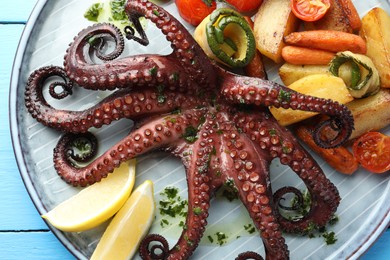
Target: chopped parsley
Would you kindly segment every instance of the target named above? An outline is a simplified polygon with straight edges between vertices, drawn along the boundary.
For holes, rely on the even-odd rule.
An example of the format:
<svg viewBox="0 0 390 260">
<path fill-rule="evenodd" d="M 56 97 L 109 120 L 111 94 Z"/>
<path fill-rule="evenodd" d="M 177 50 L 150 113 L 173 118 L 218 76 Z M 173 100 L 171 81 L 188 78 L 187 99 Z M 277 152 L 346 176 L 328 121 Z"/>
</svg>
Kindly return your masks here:
<svg viewBox="0 0 390 260">
<path fill-rule="evenodd" d="M 195 127 L 191 126 L 187 126 L 189 127 L 186 127 L 185 132 L 182 136 L 186 141 L 190 143 L 194 143 L 198 138 L 197 135 L 198 131 Z"/>
<path fill-rule="evenodd" d="M 125 8 L 126 0 L 112 0 L 110 1 L 110 5 L 112 16 L 112 18 L 117 21 L 125 20 L 129 19 L 128 18 L 125 12 Z"/>
<path fill-rule="evenodd" d="M 335 232 L 331 231 L 327 231 L 326 226 L 317 226 L 314 222 L 310 222 L 303 233 L 310 238 L 319 237 L 323 237 L 327 245 L 335 244 L 337 240 Z M 296 217 L 290 217 L 293 221 L 301 218 L 309 213 L 311 202 L 311 197 L 308 191 L 302 192 L 303 203 L 299 203 L 299 200 L 296 195 L 291 201 L 291 209 L 297 212 L 300 216 Z M 333 215 L 330 219 L 327 224 L 329 225 L 333 225 L 338 222 L 339 219 L 337 215 Z"/>
<path fill-rule="evenodd" d="M 282 101 L 286 101 L 289 102 L 291 98 L 291 93 L 286 91 L 282 89 L 279 91 L 278 100 Z"/>
<path fill-rule="evenodd" d="M 337 239 L 334 232 L 332 231 L 330 232 L 326 232 L 322 234 L 323 239 L 324 238 L 327 245 L 336 244 L 334 243 L 338 240 Z"/>
<path fill-rule="evenodd" d="M 84 17 L 88 20 L 91 21 L 96 22 L 98 21 L 98 17 L 103 8 L 103 4 L 101 3 L 95 3 L 84 13 Z"/>
<path fill-rule="evenodd" d="M 250 234 L 253 234 L 256 230 L 254 226 L 253 225 L 249 223 L 250 224 L 244 225 L 244 229 Z"/>
<path fill-rule="evenodd" d="M 203 211 L 200 207 L 196 207 L 192 209 L 194 210 L 193 211 L 195 215 L 200 215 Z"/>
<path fill-rule="evenodd" d="M 228 238 L 228 237 L 225 233 L 221 232 L 218 232 L 215 234 L 217 238 L 217 243 L 220 245 L 222 245 L 226 243 Z"/>
<path fill-rule="evenodd" d="M 178 194 L 179 190 L 175 187 L 167 187 L 159 194 L 163 197 L 158 203 L 159 212 L 161 216 L 174 218 L 179 217 L 186 217 L 188 204 L 187 200 L 183 200 Z M 167 219 L 163 218 L 160 222 L 160 227 L 165 227 L 171 224 Z M 184 228 L 185 228 L 185 224 L 183 220 L 178 224 Z"/>
<path fill-rule="evenodd" d="M 177 216 L 186 216 L 187 212 L 186 211 L 188 203 L 187 200 L 182 200 L 179 195 L 178 197 L 177 195 L 178 193 L 178 189 L 174 187 L 168 187 L 164 189 L 164 191 L 159 194 L 167 198 L 165 198 L 159 201 L 159 210 L 161 215 L 164 216 L 176 217 Z"/>
</svg>

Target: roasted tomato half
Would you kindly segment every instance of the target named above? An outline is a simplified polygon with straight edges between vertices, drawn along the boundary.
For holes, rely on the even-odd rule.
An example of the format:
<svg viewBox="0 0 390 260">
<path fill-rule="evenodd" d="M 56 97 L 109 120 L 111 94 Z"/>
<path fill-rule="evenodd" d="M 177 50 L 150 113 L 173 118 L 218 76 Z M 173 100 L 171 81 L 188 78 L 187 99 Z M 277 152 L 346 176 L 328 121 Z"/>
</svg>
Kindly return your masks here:
<svg viewBox="0 0 390 260">
<path fill-rule="evenodd" d="M 354 155 L 360 164 L 365 168 L 370 171 L 374 173 L 383 173 L 390 170 L 390 137 L 383 134 L 379 132 L 368 132 L 360 137 L 354 142 L 353 147 L 353 151 Z"/>
<path fill-rule="evenodd" d="M 324 16 L 330 7 L 330 0 L 291 0 L 291 2 L 292 10 L 296 17 L 297 17 L 302 20 L 310 22 L 319 20 L 320 19 Z"/>
<path fill-rule="evenodd" d="M 197 26 L 206 17 L 212 12 L 216 9 L 216 2 L 211 0 L 175 0 L 175 3 L 178 9 L 180 16 L 187 22 L 195 26 Z"/>
</svg>

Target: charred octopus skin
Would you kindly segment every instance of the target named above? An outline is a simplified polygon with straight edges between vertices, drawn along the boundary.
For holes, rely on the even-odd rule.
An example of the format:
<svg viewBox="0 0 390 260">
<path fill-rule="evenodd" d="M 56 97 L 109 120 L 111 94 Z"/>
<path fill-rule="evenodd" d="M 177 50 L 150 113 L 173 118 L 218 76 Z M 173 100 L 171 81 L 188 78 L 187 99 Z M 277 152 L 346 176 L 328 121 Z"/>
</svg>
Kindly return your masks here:
<svg viewBox="0 0 390 260">
<path fill-rule="evenodd" d="M 182 24 L 162 8 L 145 0 L 129 0 L 126 5 L 126 11 L 137 32 L 126 30 L 126 38 L 147 45 L 148 39 L 139 22 L 139 17 L 146 17 L 160 29 L 172 46 L 172 53 L 168 55 L 137 55 L 120 58 L 126 41 L 118 29 L 108 24 L 98 24 L 82 30 L 70 45 L 65 56 L 64 67 L 51 66 L 39 68 L 30 75 L 25 92 L 25 104 L 31 116 L 44 125 L 64 132 L 54 151 L 54 166 L 59 175 L 68 183 L 75 186 L 86 186 L 99 181 L 110 173 L 123 162 L 154 150 L 161 150 L 169 152 L 181 159 L 185 167 L 188 186 L 188 210 L 186 225 L 176 245 L 170 248 L 165 239 L 158 235 L 148 235 L 141 244 L 139 251 L 144 259 L 188 259 L 197 247 L 206 227 L 210 200 L 218 189 L 227 182 L 237 191 L 238 196 L 248 211 L 264 243 L 267 259 L 288 259 L 289 254 L 282 232 L 304 232 L 312 225 L 325 226 L 337 209 L 340 199 L 337 189 L 326 177 L 317 163 L 286 128 L 279 125 L 266 108 L 272 106 L 318 112 L 329 116 L 329 120 L 324 122 L 313 132 L 316 142 L 323 147 L 335 147 L 347 140 L 353 128 L 353 120 L 348 108 L 333 101 L 303 95 L 270 81 L 238 75 L 227 71 L 210 61 Z M 303 196 L 296 188 L 286 187 L 273 193 L 270 181 L 270 163 L 275 158 L 279 158 L 281 163 L 291 168 L 304 181 L 311 198 L 311 204 L 307 214 L 301 218 L 293 221 L 285 218 L 279 212 L 279 202 L 287 192 Z M 55 98 L 61 99 L 71 94 L 76 85 L 93 90 L 112 90 L 112 94 L 95 105 L 82 111 L 63 110 L 52 107 L 45 99 L 43 92 L 45 80 L 53 76 L 62 78 L 61 82 L 52 83 L 48 92 Z M 78 166 L 77 161 L 93 158 L 97 140 L 88 132 L 92 128 L 96 129 L 123 118 L 133 119 L 135 126 L 128 135 L 86 166 Z M 116 43 L 115 49 L 108 54 L 103 52 L 101 47 L 107 37 Z M 75 156 L 72 148 L 78 145 L 89 146 L 91 154 Z M 321 140 L 322 130 L 331 128 L 337 133 L 332 140 Z M 237 259 L 262 259 L 256 252 L 243 252 Z M 93 49 L 96 55 L 102 62 L 93 63 L 88 49 Z M 154 245 L 155 240 L 162 244 Z"/>
</svg>

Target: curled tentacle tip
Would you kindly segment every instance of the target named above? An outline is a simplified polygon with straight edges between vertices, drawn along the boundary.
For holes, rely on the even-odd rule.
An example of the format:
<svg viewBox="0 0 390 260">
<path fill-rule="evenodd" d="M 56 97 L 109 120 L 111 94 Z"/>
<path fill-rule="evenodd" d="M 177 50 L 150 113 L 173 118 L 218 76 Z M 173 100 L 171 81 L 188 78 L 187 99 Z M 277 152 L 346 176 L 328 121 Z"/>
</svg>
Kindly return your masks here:
<svg viewBox="0 0 390 260">
<path fill-rule="evenodd" d="M 90 132 L 85 133 L 71 134 L 67 134 L 69 139 L 68 139 L 66 151 L 68 157 L 76 162 L 86 162 L 92 159 L 97 153 L 98 142 L 96 137 Z"/>
<path fill-rule="evenodd" d="M 144 259 L 153 259 L 160 260 L 167 259 L 169 251 L 169 245 L 167 241 L 163 236 L 156 234 L 150 234 L 144 238 L 141 243 L 139 247 L 139 253 L 141 258 Z M 160 244 L 155 244 L 158 243 Z"/>
<path fill-rule="evenodd" d="M 315 143 L 319 146 L 323 148 L 335 148 L 340 146 L 346 142 L 349 138 L 354 128 L 354 122 L 351 113 L 344 118 L 342 119 L 335 118 L 331 119 L 321 122 L 317 128 L 313 132 L 313 136 Z"/>
<path fill-rule="evenodd" d="M 262 256 L 255 252 L 251 251 L 247 251 L 247 252 L 242 253 L 237 256 L 235 260 L 245 260 L 249 259 L 258 260 L 264 260 Z"/>
<path fill-rule="evenodd" d="M 71 82 L 55 82 L 49 85 L 49 92 L 52 97 L 56 99 L 62 99 L 72 94 L 73 83 Z M 60 92 L 56 90 L 59 87 L 63 88 L 62 89 Z"/>
</svg>

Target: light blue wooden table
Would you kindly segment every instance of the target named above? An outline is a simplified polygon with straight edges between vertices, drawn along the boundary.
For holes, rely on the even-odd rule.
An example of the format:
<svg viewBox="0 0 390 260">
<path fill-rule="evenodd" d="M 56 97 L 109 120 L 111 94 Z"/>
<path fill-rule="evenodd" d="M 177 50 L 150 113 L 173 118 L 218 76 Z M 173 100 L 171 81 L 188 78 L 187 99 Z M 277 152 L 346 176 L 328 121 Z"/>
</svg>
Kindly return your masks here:
<svg viewBox="0 0 390 260">
<path fill-rule="evenodd" d="M 74 257 L 68 252 L 51 232 L 39 215 L 29 197 L 26 191 L 19 173 L 14 156 L 9 131 L 8 114 L 8 98 L 11 68 L 19 40 L 28 17 L 37 0 L 1 0 L 0 13 L 0 117 L 0 175 L 1 179 L 0 184 L 0 259 L 74 259 Z M 362 258 L 364 260 L 386 260 L 390 259 L 390 231 L 386 231 L 374 245 L 368 251 Z"/>
</svg>

